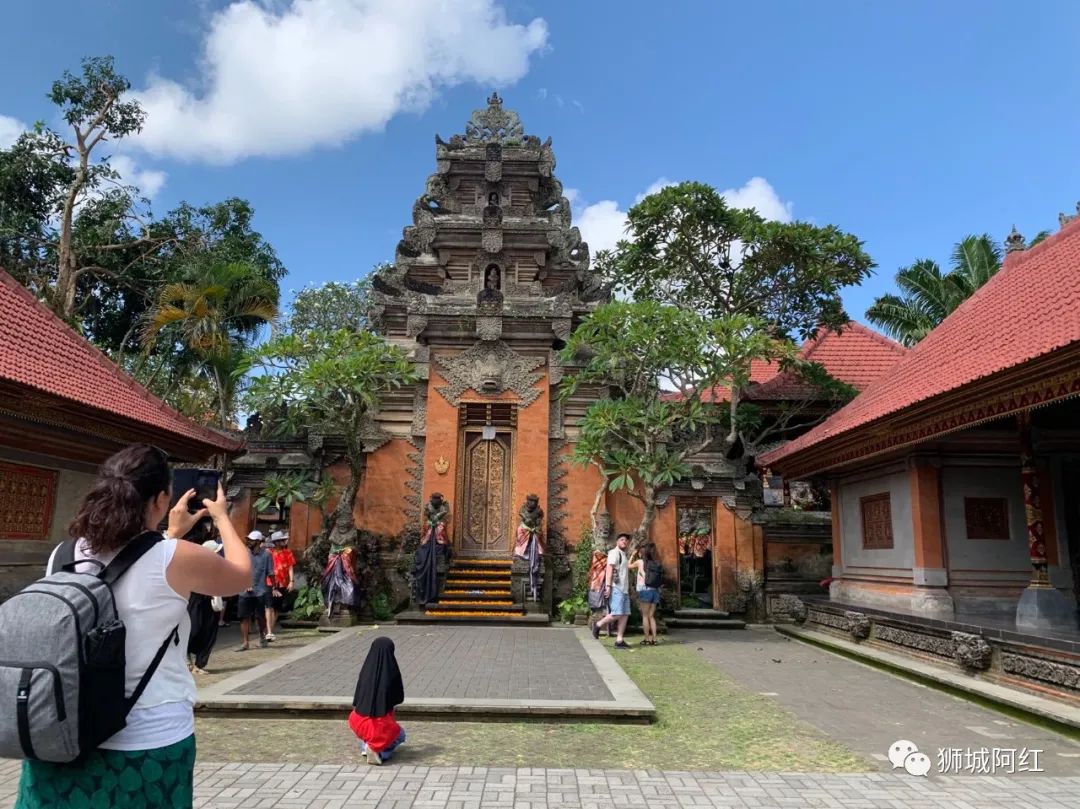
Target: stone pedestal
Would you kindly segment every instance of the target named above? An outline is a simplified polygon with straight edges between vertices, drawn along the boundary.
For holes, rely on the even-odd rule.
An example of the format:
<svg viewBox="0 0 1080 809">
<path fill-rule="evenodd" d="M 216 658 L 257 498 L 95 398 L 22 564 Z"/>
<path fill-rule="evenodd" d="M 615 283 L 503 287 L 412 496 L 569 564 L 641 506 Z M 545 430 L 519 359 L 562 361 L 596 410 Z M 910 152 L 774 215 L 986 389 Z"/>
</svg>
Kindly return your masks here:
<svg viewBox="0 0 1080 809">
<path fill-rule="evenodd" d="M 1054 587 L 1042 585 L 1032 585 L 1023 590 L 1016 609 L 1016 624 L 1018 629 L 1030 631 L 1044 631 L 1058 629 L 1074 629 L 1078 626 L 1075 612 L 1064 595 Z"/>
</svg>

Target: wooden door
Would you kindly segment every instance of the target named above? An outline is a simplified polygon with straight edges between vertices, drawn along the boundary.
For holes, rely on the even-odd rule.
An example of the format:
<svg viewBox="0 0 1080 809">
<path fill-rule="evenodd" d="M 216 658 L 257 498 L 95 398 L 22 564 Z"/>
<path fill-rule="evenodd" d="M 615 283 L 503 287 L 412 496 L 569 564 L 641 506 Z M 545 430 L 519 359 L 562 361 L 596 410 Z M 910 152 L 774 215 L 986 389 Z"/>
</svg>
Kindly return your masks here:
<svg viewBox="0 0 1080 809">
<path fill-rule="evenodd" d="M 498 432 L 493 439 L 485 440 L 480 432 L 468 431 L 464 433 L 461 490 L 461 515 L 459 552 L 465 556 L 508 556 L 510 549 L 511 433 Z"/>
</svg>

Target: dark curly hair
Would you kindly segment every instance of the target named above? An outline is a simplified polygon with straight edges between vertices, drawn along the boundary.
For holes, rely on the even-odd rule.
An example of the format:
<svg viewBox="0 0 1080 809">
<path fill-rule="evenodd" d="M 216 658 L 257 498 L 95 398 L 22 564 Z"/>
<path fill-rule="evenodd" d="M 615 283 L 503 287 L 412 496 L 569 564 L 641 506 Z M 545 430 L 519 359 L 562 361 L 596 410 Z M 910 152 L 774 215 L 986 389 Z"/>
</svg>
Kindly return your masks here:
<svg viewBox="0 0 1080 809">
<path fill-rule="evenodd" d="M 133 445 L 120 450 L 105 461 L 99 469 L 97 479 L 82 501 L 75 517 L 69 525 L 69 535 L 86 540 L 92 553 L 99 554 L 119 549 L 145 530 L 147 503 L 161 493 L 170 491 L 171 477 L 167 455 L 161 450 L 148 445 Z"/>
</svg>

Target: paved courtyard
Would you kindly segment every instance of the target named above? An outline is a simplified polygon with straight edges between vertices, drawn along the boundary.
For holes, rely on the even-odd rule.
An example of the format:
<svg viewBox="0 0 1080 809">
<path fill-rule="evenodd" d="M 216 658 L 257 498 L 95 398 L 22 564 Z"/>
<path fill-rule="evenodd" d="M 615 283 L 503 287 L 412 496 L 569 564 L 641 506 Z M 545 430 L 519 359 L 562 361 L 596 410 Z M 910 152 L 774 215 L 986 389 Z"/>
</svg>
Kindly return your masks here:
<svg viewBox="0 0 1080 809">
<path fill-rule="evenodd" d="M 471 626 L 390 626 L 376 630 L 357 633 L 228 692 L 233 694 L 352 697 L 360 668 L 374 637 L 387 636 L 393 640 L 408 696 L 430 698 L 612 700 L 612 695 L 574 632 L 558 629 Z"/>
<path fill-rule="evenodd" d="M 938 749 L 1039 750 L 1039 766 L 1049 775 L 1080 775 L 1080 743 L 1052 730 L 1025 722 L 962 698 L 902 678 L 805 643 L 788 639 L 765 626 L 737 632 L 680 631 L 676 637 L 693 645 L 702 657 L 745 687 L 767 697 L 837 741 L 887 767 L 886 752 L 891 744 L 900 739 L 910 740 L 935 760 Z"/>
<path fill-rule="evenodd" d="M 1011 809 L 1073 809 L 1080 793 L 1080 778 L 1028 777 L 1009 778 L 940 776 L 929 778 L 888 774 L 841 775 L 582 770 L 572 769 L 393 766 L 270 764 L 200 764 L 196 766 L 195 806 L 200 809 L 609 809 L 680 809 L 684 807 L 822 807 L 826 809 L 927 809 L 934 807 L 961 809 L 1004 807 Z M 0 760 L 0 809 L 13 806 L 20 763 Z"/>
</svg>

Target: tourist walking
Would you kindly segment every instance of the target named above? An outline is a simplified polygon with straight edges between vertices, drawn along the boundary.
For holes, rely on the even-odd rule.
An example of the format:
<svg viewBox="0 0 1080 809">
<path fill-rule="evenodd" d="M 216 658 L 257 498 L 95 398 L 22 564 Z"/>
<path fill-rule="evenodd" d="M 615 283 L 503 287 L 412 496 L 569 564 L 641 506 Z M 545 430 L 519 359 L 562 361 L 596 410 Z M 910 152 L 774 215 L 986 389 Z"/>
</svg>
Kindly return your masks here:
<svg viewBox="0 0 1080 809">
<path fill-rule="evenodd" d="M 252 618 L 256 621 L 260 636 L 260 647 L 265 647 L 268 642 L 266 636 L 266 609 L 270 605 L 271 593 L 268 581 L 272 574 L 272 558 L 263 546 L 264 538 L 261 532 L 254 530 L 247 536 L 247 546 L 250 558 L 251 570 L 250 587 L 239 595 L 238 608 L 238 616 L 241 626 L 241 645 L 238 651 L 245 651 L 249 649 L 249 636 Z"/>
<path fill-rule="evenodd" d="M 270 553 L 272 561 L 272 580 L 271 603 L 266 612 L 266 621 L 267 627 L 266 640 L 272 642 L 276 640 L 274 632 L 277 620 L 284 607 L 287 594 L 294 589 L 294 570 L 296 563 L 295 556 L 288 547 L 289 537 L 288 533 L 283 531 L 274 531 L 270 538 Z"/>
<path fill-rule="evenodd" d="M 127 715 L 124 728 L 72 763 L 61 764 L 31 759 L 24 761 L 16 804 L 17 809 L 39 809 L 80 805 L 192 807 L 195 751 L 193 707 L 196 689 L 185 660 L 189 629 L 187 610 L 189 594 L 222 595 L 238 591 L 250 577 L 250 558 L 230 522 L 224 493 L 219 485 L 216 500 L 203 499 L 201 508 L 191 515 L 187 507 L 196 492 L 188 489 L 170 510 L 171 476 L 165 453 L 147 445 L 133 445 L 105 460 L 92 487 L 82 500 L 69 529 L 74 545 L 60 545 L 49 560 L 49 574 L 60 551 L 73 557 L 76 570 L 92 572 L 113 561 L 136 538 L 145 550 L 111 589 L 118 618 L 126 627 L 124 642 L 126 691 L 130 700 L 157 655 L 160 661 Z M 193 542 L 177 541 L 208 515 L 224 540 L 224 559 Z M 167 513 L 168 527 L 165 537 L 156 531 Z"/>
<path fill-rule="evenodd" d="M 649 542 L 641 549 L 639 558 L 634 563 L 637 575 L 637 594 L 642 620 L 644 639 L 643 644 L 655 646 L 657 642 L 656 612 L 660 601 L 660 589 L 662 582 L 662 566 L 657 557 L 655 545 Z"/>
<path fill-rule="evenodd" d="M 359 674 L 354 694 L 353 707 L 348 719 L 349 726 L 360 741 L 362 753 L 370 765 L 380 765 L 391 758 L 392 754 L 406 739 L 406 734 L 394 717 L 394 708 L 404 702 L 404 686 L 394 652 L 395 648 L 392 639 L 381 635 L 373 641 Z"/>
<path fill-rule="evenodd" d="M 626 552 L 630 541 L 630 534 L 620 533 L 616 539 L 616 546 L 608 553 L 605 577 L 605 595 L 608 600 L 609 615 L 594 623 L 592 631 L 594 637 L 599 638 L 600 630 L 612 624 L 616 625 L 616 641 L 614 645 L 615 649 L 625 649 L 631 646 L 624 641 L 624 635 L 630 612 L 630 600 L 628 587 L 629 571 L 629 560 Z"/>
</svg>

